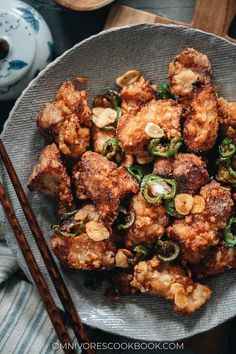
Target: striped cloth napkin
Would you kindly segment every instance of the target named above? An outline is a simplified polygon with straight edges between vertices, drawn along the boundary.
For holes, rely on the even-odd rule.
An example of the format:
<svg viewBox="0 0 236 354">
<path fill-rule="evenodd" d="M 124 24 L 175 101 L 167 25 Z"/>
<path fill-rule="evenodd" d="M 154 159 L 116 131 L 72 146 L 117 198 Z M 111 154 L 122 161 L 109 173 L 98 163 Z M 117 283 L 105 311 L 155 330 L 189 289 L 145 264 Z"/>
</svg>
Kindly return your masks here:
<svg viewBox="0 0 236 354">
<path fill-rule="evenodd" d="M 16 260 L 7 246 L 2 232 L 0 229 L 0 354 L 39 354 L 63 353 L 63 350 L 57 350 L 53 349 L 53 344 L 58 342 L 56 334 L 48 316 L 41 301 L 37 291 L 33 285 L 26 280 L 23 274 L 20 270 Z"/>
</svg>

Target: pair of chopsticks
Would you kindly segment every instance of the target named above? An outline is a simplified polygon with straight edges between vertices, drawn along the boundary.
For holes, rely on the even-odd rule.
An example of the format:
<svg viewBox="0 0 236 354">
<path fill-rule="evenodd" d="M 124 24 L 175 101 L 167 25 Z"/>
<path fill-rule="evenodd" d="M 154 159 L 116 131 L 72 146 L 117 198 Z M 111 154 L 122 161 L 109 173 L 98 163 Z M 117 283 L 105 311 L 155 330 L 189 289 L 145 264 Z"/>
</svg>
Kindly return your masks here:
<svg viewBox="0 0 236 354">
<path fill-rule="evenodd" d="M 1 139 L 0 140 L 0 155 L 7 171 L 29 226 L 50 276 L 66 314 L 70 321 L 71 325 L 79 344 L 86 343 L 86 352 L 89 354 L 95 354 L 94 350 L 90 347 L 88 337 L 74 304 L 62 277 L 45 240 L 36 218 L 27 198 L 13 166 Z M 65 353 L 74 354 L 76 351 L 62 319 L 61 315 L 54 301 L 36 261 L 16 216 L 2 184 L 0 184 L 0 200 L 14 232 L 17 240 L 36 286 L 56 332 L 61 343 Z"/>
</svg>

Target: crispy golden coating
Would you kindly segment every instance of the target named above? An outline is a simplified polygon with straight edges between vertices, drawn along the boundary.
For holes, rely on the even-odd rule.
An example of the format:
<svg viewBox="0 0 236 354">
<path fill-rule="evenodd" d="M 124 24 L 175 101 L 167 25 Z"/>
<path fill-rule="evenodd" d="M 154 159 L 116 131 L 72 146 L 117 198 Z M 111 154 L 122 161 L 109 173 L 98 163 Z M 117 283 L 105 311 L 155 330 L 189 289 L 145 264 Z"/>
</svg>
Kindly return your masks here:
<svg viewBox="0 0 236 354">
<path fill-rule="evenodd" d="M 159 157 L 154 160 L 153 171 L 153 172 L 155 175 L 159 175 L 163 177 L 172 177 L 173 175 L 173 165 L 175 158 L 174 156 L 169 158 Z"/>
<path fill-rule="evenodd" d="M 131 282 L 131 286 L 138 288 L 143 293 L 147 293 L 155 295 L 159 295 L 172 302 L 174 306 L 175 311 L 182 314 L 189 314 L 193 313 L 205 304 L 205 302 L 209 300 L 211 296 L 211 291 L 208 287 L 197 282 L 193 282 L 193 280 L 186 275 L 183 269 L 166 262 L 162 262 L 155 256 L 151 261 L 143 261 L 134 267 L 134 276 Z"/>
<path fill-rule="evenodd" d="M 73 180 L 77 188 L 78 185 L 77 195 L 81 195 L 81 191 L 86 193 L 87 196 L 92 200 L 100 215 L 103 222 L 107 225 L 112 225 L 117 215 L 120 203 L 120 199 L 131 193 L 136 193 L 139 187 L 137 183 L 127 172 L 124 167 L 117 167 L 114 163 L 109 161 L 104 157 L 94 152 L 88 151 L 82 157 L 80 162 L 73 167 Z"/>
<path fill-rule="evenodd" d="M 187 48 L 182 52 L 170 63 L 168 77 L 171 89 L 172 92 L 180 96 L 184 96 L 191 93 L 196 82 L 204 83 L 209 80 L 212 73 L 211 65 L 206 55 L 201 53 L 196 50 L 192 48 Z"/>
<path fill-rule="evenodd" d="M 195 275 L 199 278 L 204 278 L 218 274 L 230 269 L 236 269 L 236 248 L 229 248 L 226 244 L 221 243 L 215 247 L 211 248 L 207 253 L 203 260 L 198 264 L 193 266 L 192 270 Z"/>
<path fill-rule="evenodd" d="M 166 227 L 168 223 L 168 216 L 165 209 L 162 205 L 153 205 L 148 203 L 144 198 L 141 193 L 137 193 L 139 194 L 133 196 L 130 203 L 130 209 L 135 212 L 135 221 L 133 225 L 129 228 L 125 237 L 125 244 L 127 247 L 131 247 L 141 243 L 145 244 L 150 245 L 163 235 Z"/>
<path fill-rule="evenodd" d="M 78 170 L 80 172 L 79 177 L 80 182 L 84 187 L 86 191 L 87 196 L 92 200 L 100 215 L 102 220 L 107 224 L 112 224 L 116 217 L 119 206 L 120 194 L 118 187 L 117 168 L 114 163 L 109 161 L 104 157 L 96 153 L 89 151 L 82 155 L 82 157 L 80 162 L 75 166 L 74 171 Z"/>
<path fill-rule="evenodd" d="M 180 127 L 180 120 L 182 112 L 182 107 L 173 100 L 153 100 L 148 104 L 141 108 L 140 112 L 133 112 L 123 115 L 118 123 L 117 133 L 122 149 L 128 154 L 142 155 L 146 152 L 146 148 L 151 139 L 145 132 L 145 127 L 149 121 L 158 125 L 163 129 L 166 138 L 170 139 L 177 136 L 181 136 Z"/>
<path fill-rule="evenodd" d="M 224 135 L 228 136 L 228 137 L 232 138 L 233 142 L 236 143 L 236 102 L 227 102 L 224 98 L 220 97 L 217 101 L 218 105 L 218 112 L 220 119 L 220 124 Z"/>
<path fill-rule="evenodd" d="M 168 236 L 179 244 L 183 256 L 190 264 L 195 264 L 201 261 L 209 248 L 218 244 L 221 236 L 220 231 L 226 227 L 229 218 L 232 212 L 233 203 L 229 189 L 223 187 L 215 181 L 211 181 L 208 185 L 202 187 L 200 193 L 205 200 L 205 208 L 201 213 L 192 215 L 192 214 L 187 215 L 184 219 L 175 219 L 172 225 L 166 229 Z"/>
<path fill-rule="evenodd" d="M 194 195 L 199 191 L 201 187 L 207 183 L 209 179 L 209 175 L 206 167 L 206 163 L 202 159 L 202 158 L 197 156 L 193 154 L 183 153 L 175 154 L 175 158 L 173 166 L 173 178 L 177 181 L 178 189 L 179 193 L 186 193 Z"/>
<path fill-rule="evenodd" d="M 54 252 L 61 264 L 68 268 L 74 269 L 89 270 L 99 269 L 100 270 L 108 270 L 115 266 L 115 248 L 114 244 L 110 238 L 102 241 L 94 241 L 88 237 L 86 233 L 83 233 L 76 237 L 72 238 L 54 234 L 51 239 L 51 244 Z"/>
<path fill-rule="evenodd" d="M 51 144 L 46 147 L 42 152 L 36 165 L 35 166 L 29 179 L 28 188 L 32 191 L 37 191 L 48 196 L 57 197 L 59 201 L 59 214 L 63 214 L 73 209 L 74 205 L 73 201 L 73 197 L 71 191 L 71 183 L 70 178 L 67 174 L 66 170 L 62 163 L 59 150 L 55 144 Z"/>
<path fill-rule="evenodd" d="M 92 130 L 92 139 L 93 151 L 99 153 L 101 153 L 104 145 L 108 139 L 117 137 L 116 136 L 116 131 L 112 130 L 107 131 L 97 128 L 93 123 Z"/>
<path fill-rule="evenodd" d="M 59 149 L 64 155 L 69 156 L 75 158 L 79 157 L 88 147 L 90 142 L 90 132 L 89 128 L 85 127 L 82 128 L 78 122 L 78 117 L 74 114 L 66 117 L 62 123 L 58 126 L 54 128 L 55 141 L 58 145 Z"/>
<path fill-rule="evenodd" d="M 87 103 L 86 91 L 77 92 L 71 82 L 65 82 L 60 88 L 58 92 L 54 103 L 46 103 L 39 113 L 37 124 L 41 133 L 48 137 L 53 138 L 58 145 L 60 150 L 64 155 L 77 158 L 88 148 L 90 141 L 90 131 L 88 127 L 91 126 L 91 113 Z"/>
<path fill-rule="evenodd" d="M 40 111 L 38 117 L 37 124 L 38 128 L 41 133 L 42 134 L 47 137 L 50 137 L 55 127 L 56 127 L 63 122 L 65 118 L 62 113 L 62 111 L 54 104 L 56 103 L 45 103 L 45 104 Z"/>
<path fill-rule="evenodd" d="M 124 272 L 114 273 L 111 279 L 111 285 L 106 294 L 108 298 L 115 301 L 119 300 L 120 296 L 122 296 L 139 292 L 140 291 L 136 288 L 131 286 L 130 283 L 133 279 L 133 275 L 129 273 Z"/>
<path fill-rule="evenodd" d="M 74 86 L 70 81 L 66 81 L 68 82 L 63 83 L 59 89 L 56 96 L 56 106 L 61 110 L 63 115 L 67 116 L 75 113 L 79 120 L 80 124 L 84 124 L 85 126 L 90 127 L 92 122 L 91 119 L 91 112 L 88 106 L 87 99 L 87 95 L 86 91 L 77 91 Z"/>
<path fill-rule="evenodd" d="M 141 76 L 137 81 L 132 84 L 129 85 L 124 87 L 121 91 L 120 96 L 121 94 L 121 105 L 123 112 L 127 113 L 131 111 L 132 110 L 136 111 L 156 97 L 156 92 L 152 85 Z"/>
<path fill-rule="evenodd" d="M 199 157 L 193 154 L 185 153 L 180 153 L 168 159 L 164 158 L 159 158 L 155 160 L 153 173 L 159 175 L 163 177 L 173 178 L 177 181 L 178 193 L 196 194 L 200 189 L 203 186 L 207 183 L 209 179 L 209 175 L 206 167 L 206 163 Z"/>
<path fill-rule="evenodd" d="M 186 119 L 184 124 L 184 128 L 183 137 L 189 151 L 193 152 L 208 151 L 212 148 L 215 142 L 217 135 L 219 124 L 219 119 L 217 109 L 217 101 L 215 92 L 211 84 L 207 84 L 204 86 L 202 86 L 195 89 L 192 95 L 192 99 L 190 109 L 186 114 Z"/>
<path fill-rule="evenodd" d="M 132 193 L 135 194 L 139 191 L 139 185 L 137 181 L 133 178 L 131 176 L 123 166 L 121 166 L 117 169 L 118 179 L 118 184 L 120 192 L 120 199 L 122 199 L 128 195 Z"/>
<path fill-rule="evenodd" d="M 195 264 L 199 262 L 204 256 L 204 255 L 209 248 L 215 245 L 219 242 L 219 232 L 210 221 L 210 220 L 201 214 L 197 214 L 193 215 L 189 215 L 184 218 L 179 220 L 175 219 L 175 220 L 171 226 L 167 228 L 167 233 L 170 238 L 174 240 L 179 244 L 181 251 L 183 257 L 190 263 Z"/>
<path fill-rule="evenodd" d="M 206 206 L 204 210 L 203 209 L 203 214 L 206 218 L 210 218 L 211 223 L 213 223 L 215 227 L 219 229 L 219 230 L 223 230 L 227 225 L 229 219 L 232 213 L 232 209 L 234 204 L 231 196 L 230 189 L 226 188 L 222 186 L 216 181 L 212 180 L 212 181 L 201 189 L 200 193 L 205 200 Z"/>
</svg>

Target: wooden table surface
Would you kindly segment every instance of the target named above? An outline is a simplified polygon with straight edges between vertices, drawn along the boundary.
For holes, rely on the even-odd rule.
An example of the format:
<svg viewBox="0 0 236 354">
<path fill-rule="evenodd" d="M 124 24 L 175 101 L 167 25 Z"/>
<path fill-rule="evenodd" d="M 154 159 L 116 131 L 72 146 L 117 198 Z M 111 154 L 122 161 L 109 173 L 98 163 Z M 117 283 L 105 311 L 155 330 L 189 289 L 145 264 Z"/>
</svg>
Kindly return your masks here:
<svg viewBox="0 0 236 354">
<path fill-rule="evenodd" d="M 85 38 L 102 30 L 106 20 L 110 7 L 110 5 L 96 11 L 80 13 L 61 7 L 53 0 L 23 0 L 38 10 L 43 16 L 47 22 L 52 32 L 55 44 L 55 57 L 61 54 L 72 46 Z M 192 350 L 181 351 L 182 353 L 217 354 L 236 354 L 236 342 L 235 338 L 236 328 L 236 323 L 231 321 L 216 328 L 208 332 L 194 337 L 185 342 L 185 347 Z M 178 20 L 186 22 L 191 22 L 195 1 L 193 0 L 120 0 L 119 3 Z M 116 336 L 110 335 L 94 329 L 89 330 L 92 341 L 118 341 Z M 0 110 L 1 114 L 0 123 L 0 131 L 14 102 L 0 102 Z M 233 37 L 236 37 L 236 20 L 232 26 L 230 32 Z M 174 354 L 177 351 L 170 351 Z M 167 354 L 170 352 L 164 351 Z"/>
</svg>

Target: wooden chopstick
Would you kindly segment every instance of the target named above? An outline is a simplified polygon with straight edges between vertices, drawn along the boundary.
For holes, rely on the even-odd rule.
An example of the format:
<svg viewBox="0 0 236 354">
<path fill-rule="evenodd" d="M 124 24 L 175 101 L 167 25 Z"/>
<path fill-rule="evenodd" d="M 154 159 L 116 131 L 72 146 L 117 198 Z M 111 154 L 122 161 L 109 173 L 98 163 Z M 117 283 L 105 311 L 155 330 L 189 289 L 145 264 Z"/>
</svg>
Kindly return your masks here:
<svg viewBox="0 0 236 354">
<path fill-rule="evenodd" d="M 6 150 L 1 139 L 0 140 L 0 155 L 10 178 L 13 186 L 16 193 L 29 226 L 45 264 L 47 269 L 58 295 L 60 300 L 69 319 L 71 323 L 72 328 L 79 343 L 86 343 L 86 352 L 89 354 L 95 354 L 95 352 L 89 344 L 89 339 L 70 295 L 62 277 L 45 240 L 36 218 L 27 198 Z"/>
<path fill-rule="evenodd" d="M 12 228 L 13 229 L 18 243 L 20 247 L 33 279 L 37 287 L 42 300 L 56 332 L 60 341 L 61 342 L 66 353 L 76 353 L 76 351 L 69 348 L 73 348 L 71 340 L 65 327 L 61 316 L 59 311 L 52 297 L 47 285 L 39 268 L 32 252 L 15 214 L 13 208 L 1 183 L 0 184 L 0 200 L 10 224 L 11 224 Z"/>
</svg>

